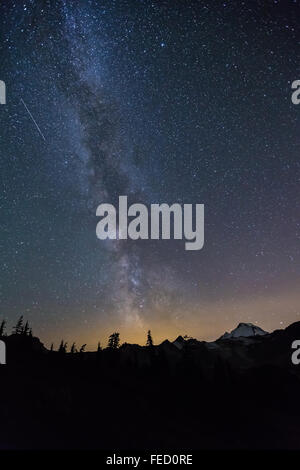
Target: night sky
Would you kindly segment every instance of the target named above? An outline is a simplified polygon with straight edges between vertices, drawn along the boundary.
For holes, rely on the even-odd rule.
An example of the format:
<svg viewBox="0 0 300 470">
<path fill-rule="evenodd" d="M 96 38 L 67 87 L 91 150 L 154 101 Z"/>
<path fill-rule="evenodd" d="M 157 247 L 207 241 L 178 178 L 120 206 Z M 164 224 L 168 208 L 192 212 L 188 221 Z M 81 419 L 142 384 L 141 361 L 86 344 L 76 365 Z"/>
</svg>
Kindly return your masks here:
<svg viewBox="0 0 300 470">
<path fill-rule="evenodd" d="M 12 2 L 8 0 L 0 7 L 1 75 L 7 86 L 7 104 L 0 106 L 1 239 L 0 292 L 1 316 L 7 319 L 10 328 L 22 313 L 44 343 L 58 345 L 61 339 L 94 348 L 99 340 L 106 346 L 107 335 L 118 330 L 122 341 L 145 343 L 147 329 L 151 329 L 155 342 L 185 334 L 201 339 L 213 340 L 242 321 L 255 323 L 270 332 L 300 319 L 299 261 L 300 235 L 299 211 L 300 193 L 300 108 L 291 102 L 291 83 L 300 78 L 300 1 L 240 1 L 56 0 L 28 0 Z M 127 195 L 130 202 L 205 204 L 205 245 L 201 251 L 185 251 L 184 241 L 150 240 L 100 241 L 96 236 L 96 207 L 103 202 L 117 204 L 118 195 Z"/>
</svg>

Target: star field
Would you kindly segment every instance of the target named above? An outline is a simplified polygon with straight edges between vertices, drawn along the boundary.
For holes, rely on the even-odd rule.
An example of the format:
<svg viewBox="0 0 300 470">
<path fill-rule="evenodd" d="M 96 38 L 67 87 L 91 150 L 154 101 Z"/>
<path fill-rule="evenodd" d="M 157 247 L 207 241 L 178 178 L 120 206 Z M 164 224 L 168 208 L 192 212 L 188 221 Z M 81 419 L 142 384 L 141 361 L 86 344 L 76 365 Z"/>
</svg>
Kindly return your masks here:
<svg viewBox="0 0 300 470">
<path fill-rule="evenodd" d="M 298 283 L 300 271 L 299 256 L 300 109 L 291 103 L 291 83 L 299 77 L 299 1 L 218 2 L 125 0 L 113 1 L 68 1 L 26 0 L 22 2 L 7 1 L 1 8 L 1 77 L 7 85 L 7 104 L 0 107 L 1 130 L 0 145 L 1 197 L 1 270 L 0 277 L 1 313 L 12 324 L 22 312 L 29 319 L 35 332 L 47 343 L 62 339 L 87 343 L 91 348 L 115 329 L 121 332 L 121 339 L 143 343 L 146 329 L 151 328 L 155 341 L 184 333 L 204 339 L 214 339 L 240 321 L 251 321 L 270 331 L 298 319 L 300 314 Z M 182 241 L 99 241 L 96 237 L 96 207 L 102 202 L 116 203 L 118 196 L 125 194 L 131 203 L 205 203 L 205 246 L 200 252 L 185 252 Z M 25 102 L 45 137 L 44 141 L 20 100 Z"/>
</svg>

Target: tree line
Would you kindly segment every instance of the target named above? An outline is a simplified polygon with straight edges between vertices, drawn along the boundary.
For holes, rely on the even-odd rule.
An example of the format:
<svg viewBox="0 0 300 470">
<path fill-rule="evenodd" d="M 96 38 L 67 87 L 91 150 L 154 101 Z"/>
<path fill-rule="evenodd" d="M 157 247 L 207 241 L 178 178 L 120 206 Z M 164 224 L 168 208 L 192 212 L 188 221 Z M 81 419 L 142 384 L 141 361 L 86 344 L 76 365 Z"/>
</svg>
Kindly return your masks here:
<svg viewBox="0 0 300 470">
<path fill-rule="evenodd" d="M 32 337 L 32 329 L 29 325 L 28 321 L 24 322 L 24 317 L 25 316 L 21 315 L 16 324 L 12 330 L 12 334 Z M 110 335 L 108 340 L 107 349 L 112 350 L 117 350 L 120 346 L 120 332 L 115 332 Z M 72 354 L 85 352 L 86 344 L 84 344 L 78 349 L 75 342 L 73 342 L 69 352 Z M 58 352 L 63 353 L 67 353 L 68 343 L 62 339 L 58 348 Z M 3 319 L 0 325 L 0 337 L 4 337 L 7 336 L 6 329 L 6 321 L 7 320 Z M 147 334 L 146 347 L 152 348 L 154 343 L 152 337 L 151 332 L 152 331 L 148 330 Z M 99 353 L 102 349 L 100 342 L 98 342 L 97 351 Z M 50 349 L 52 353 L 54 350 L 54 343 L 52 343 Z"/>
<path fill-rule="evenodd" d="M 24 318 L 22 314 L 14 327 L 13 326 L 12 333 L 13 334 L 27 336 L 33 337 L 32 336 L 32 329 L 29 325 L 28 321 L 27 320 L 24 324 Z M 0 328 L 0 337 L 2 337 L 7 336 L 6 329 L 6 321 L 5 319 L 1 321 Z"/>
<path fill-rule="evenodd" d="M 115 350 L 119 349 L 120 345 L 120 332 L 115 332 L 110 335 L 108 340 L 107 349 L 111 350 Z M 78 349 L 75 342 L 73 342 L 70 349 L 69 353 L 73 354 L 77 353 L 81 353 L 85 352 L 86 344 L 84 344 Z M 68 353 L 68 343 L 62 339 L 59 346 L 58 351 L 60 353 Z M 146 344 L 147 347 L 152 348 L 154 344 L 150 330 L 148 330 Z M 102 349 L 100 341 L 99 340 L 97 348 L 97 352 L 100 353 Z M 54 345 L 52 342 L 50 349 L 52 353 L 54 350 Z"/>
</svg>

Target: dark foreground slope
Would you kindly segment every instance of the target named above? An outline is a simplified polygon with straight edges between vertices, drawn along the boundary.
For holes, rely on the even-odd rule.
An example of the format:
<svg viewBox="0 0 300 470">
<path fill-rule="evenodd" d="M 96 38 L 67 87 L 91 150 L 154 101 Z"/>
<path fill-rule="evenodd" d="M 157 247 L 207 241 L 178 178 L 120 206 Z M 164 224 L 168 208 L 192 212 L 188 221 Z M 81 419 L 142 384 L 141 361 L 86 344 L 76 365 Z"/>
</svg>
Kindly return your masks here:
<svg viewBox="0 0 300 470">
<path fill-rule="evenodd" d="M 248 338 L 221 339 L 212 344 L 179 338 L 175 344 L 166 341 L 158 346 L 147 348 L 136 345 L 124 345 L 117 351 L 104 350 L 99 353 L 63 354 L 47 351 L 36 338 L 10 336 L 5 339 L 7 346 L 7 365 L 0 367 L 0 414 L 1 418 L 0 445 L 2 449 L 47 448 L 154 449 L 169 449 L 280 448 L 300 448 L 300 366 L 294 366 L 291 361 L 291 343 L 300 337 L 300 323 L 296 323 L 285 329 L 263 336 Z"/>
</svg>

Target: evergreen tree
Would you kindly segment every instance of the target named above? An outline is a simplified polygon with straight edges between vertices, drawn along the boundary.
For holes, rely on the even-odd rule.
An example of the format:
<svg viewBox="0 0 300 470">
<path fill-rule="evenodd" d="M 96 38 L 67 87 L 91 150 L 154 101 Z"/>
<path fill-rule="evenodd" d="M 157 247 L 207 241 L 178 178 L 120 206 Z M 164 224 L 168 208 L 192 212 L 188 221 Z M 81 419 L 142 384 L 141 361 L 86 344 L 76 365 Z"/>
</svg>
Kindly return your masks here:
<svg viewBox="0 0 300 470">
<path fill-rule="evenodd" d="M 6 320 L 4 320 L 1 322 L 0 329 L 0 337 L 4 336 L 6 324 Z"/>
<path fill-rule="evenodd" d="M 71 347 L 70 353 L 71 352 L 73 354 L 77 352 L 76 345 L 76 343 L 74 342 Z"/>
<path fill-rule="evenodd" d="M 152 347 L 153 345 L 153 340 L 151 335 L 151 331 L 149 329 L 147 335 L 147 339 L 146 346 L 148 347 Z"/>
<path fill-rule="evenodd" d="M 80 349 L 80 353 L 86 352 L 85 351 L 86 344 L 83 344 Z"/>
<path fill-rule="evenodd" d="M 58 352 L 62 354 L 65 354 L 67 350 L 67 343 L 63 342 L 65 341 L 63 339 L 60 344 Z"/>
<path fill-rule="evenodd" d="M 109 336 L 108 345 L 107 347 L 110 349 L 113 349 L 114 338 L 114 334 L 112 334 Z"/>
<path fill-rule="evenodd" d="M 108 343 L 108 348 L 111 349 L 115 350 L 119 348 L 120 342 L 120 334 L 118 332 L 114 332 L 114 333 L 110 335 Z"/>
<path fill-rule="evenodd" d="M 23 315 L 21 315 L 16 325 L 13 329 L 13 333 L 16 334 L 22 334 L 23 330 Z"/>
<path fill-rule="evenodd" d="M 22 334 L 24 334 L 26 336 L 30 334 L 30 330 L 29 325 L 27 320 L 23 329 Z"/>
<path fill-rule="evenodd" d="M 102 349 L 101 346 L 100 342 L 98 342 L 97 351 L 97 353 L 100 353 Z"/>
<path fill-rule="evenodd" d="M 115 334 L 114 348 L 117 349 L 119 348 L 120 344 L 120 335 L 117 331 Z"/>
</svg>

